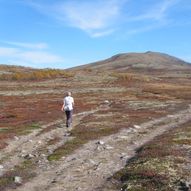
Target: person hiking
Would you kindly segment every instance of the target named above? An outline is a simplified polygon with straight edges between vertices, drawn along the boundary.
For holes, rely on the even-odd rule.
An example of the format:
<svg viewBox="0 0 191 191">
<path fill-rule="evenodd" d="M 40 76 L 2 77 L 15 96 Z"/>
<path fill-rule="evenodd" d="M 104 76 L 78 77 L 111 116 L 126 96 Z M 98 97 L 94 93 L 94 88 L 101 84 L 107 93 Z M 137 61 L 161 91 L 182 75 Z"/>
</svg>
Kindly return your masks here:
<svg viewBox="0 0 191 191">
<path fill-rule="evenodd" d="M 74 100 L 72 96 L 71 97 L 71 92 L 67 92 L 66 95 L 66 96 L 63 101 L 63 105 L 61 109 L 63 111 L 65 111 L 66 117 L 66 127 L 70 127 L 72 122 L 72 117 L 74 104 Z"/>
</svg>

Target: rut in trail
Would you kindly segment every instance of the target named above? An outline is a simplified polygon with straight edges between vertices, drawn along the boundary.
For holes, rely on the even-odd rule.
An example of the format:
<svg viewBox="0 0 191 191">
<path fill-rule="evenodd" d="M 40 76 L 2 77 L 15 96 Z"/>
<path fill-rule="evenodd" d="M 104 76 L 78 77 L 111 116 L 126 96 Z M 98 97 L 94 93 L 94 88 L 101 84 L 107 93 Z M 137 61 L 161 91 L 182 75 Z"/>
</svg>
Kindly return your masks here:
<svg viewBox="0 0 191 191">
<path fill-rule="evenodd" d="M 56 127 L 50 131 L 39 134 L 39 130 L 35 130 L 31 133 L 27 135 L 16 137 L 12 140 L 8 140 L 8 145 L 5 149 L 1 150 L 0 151 L 0 159 L 3 163 L 2 164 L 4 168 L 4 171 L 8 171 L 21 163 L 23 161 L 21 156 L 28 155 L 26 154 L 31 154 L 37 157 L 43 161 L 48 162 L 43 160 L 46 156 L 44 156 L 45 153 L 42 153 L 44 148 L 46 148 L 47 152 L 51 152 L 55 149 L 62 145 L 72 137 L 70 137 L 64 136 L 68 133 L 67 132 L 65 128 L 61 128 L 63 127 L 64 119 L 58 120 L 55 121 L 42 126 L 42 130 L 52 126 Z M 79 113 L 75 115 L 75 125 L 77 125 L 80 121 L 80 119 L 84 117 L 97 111 L 98 110 L 91 110 L 91 111 Z M 59 142 L 53 145 L 47 145 L 47 143 L 55 138 L 59 139 Z"/>
<path fill-rule="evenodd" d="M 189 107 L 188 109 L 180 111 L 174 114 L 144 123 L 141 125 L 122 130 L 116 134 L 104 137 L 101 140 L 91 141 L 83 146 L 72 154 L 56 162 L 50 163 L 47 164 L 48 168 L 38 168 L 36 172 L 37 176 L 21 186 L 13 190 L 20 191 L 75 191 L 79 190 L 84 191 L 93 191 L 104 190 L 104 184 L 107 179 L 117 171 L 124 167 L 128 159 L 132 158 L 135 154 L 135 150 L 158 135 L 159 135 L 172 128 L 174 128 L 191 120 L 191 108 Z"/>
</svg>

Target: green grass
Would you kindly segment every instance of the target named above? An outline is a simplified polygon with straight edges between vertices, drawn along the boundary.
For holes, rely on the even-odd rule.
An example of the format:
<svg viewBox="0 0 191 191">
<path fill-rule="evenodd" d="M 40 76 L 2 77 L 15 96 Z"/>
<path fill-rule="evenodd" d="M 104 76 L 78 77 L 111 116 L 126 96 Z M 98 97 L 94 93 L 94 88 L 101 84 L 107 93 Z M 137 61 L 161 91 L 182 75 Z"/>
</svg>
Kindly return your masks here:
<svg viewBox="0 0 191 191">
<path fill-rule="evenodd" d="M 18 135 L 25 135 L 30 133 L 34 130 L 39 129 L 41 129 L 41 125 L 40 125 L 37 123 L 32 123 L 32 124 L 25 126 L 23 126 L 19 128 L 15 129 L 15 133 Z"/>
<path fill-rule="evenodd" d="M 71 136 L 74 137 L 73 139 L 67 142 L 62 146 L 56 149 L 53 154 L 49 155 L 48 158 L 49 161 L 59 160 L 61 157 L 69 155 L 81 146 L 91 140 L 95 140 L 104 136 L 110 135 L 117 132 L 119 130 L 115 125 L 114 123 L 111 123 L 111 118 L 107 125 L 107 123 L 100 123 L 100 121 L 95 123 L 92 124 L 94 125 L 90 125 L 90 121 L 92 122 L 93 119 L 96 121 L 97 120 L 93 118 L 90 117 L 90 116 L 82 120 L 81 123 L 74 128 L 71 132 Z"/>
<path fill-rule="evenodd" d="M 59 160 L 62 157 L 68 155 L 78 148 L 85 143 L 85 139 L 84 141 L 76 138 L 74 138 L 74 139 L 67 142 L 62 146 L 55 150 L 54 153 L 48 156 L 48 160 L 51 161 Z"/>
</svg>

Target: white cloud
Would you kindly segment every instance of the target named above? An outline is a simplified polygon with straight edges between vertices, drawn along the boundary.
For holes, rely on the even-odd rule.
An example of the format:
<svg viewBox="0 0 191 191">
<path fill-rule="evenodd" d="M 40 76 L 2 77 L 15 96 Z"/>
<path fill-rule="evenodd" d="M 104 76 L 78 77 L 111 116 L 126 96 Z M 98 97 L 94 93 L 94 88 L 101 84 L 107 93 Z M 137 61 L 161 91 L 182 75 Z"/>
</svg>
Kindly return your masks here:
<svg viewBox="0 0 191 191">
<path fill-rule="evenodd" d="M 126 22 L 131 25 L 125 33 L 124 31 L 124 35 L 129 36 L 137 34 L 143 33 L 161 28 L 168 26 L 172 26 L 176 22 L 172 20 L 170 16 L 170 12 L 173 7 L 174 6 L 180 2 L 180 0 L 164 0 L 159 2 L 147 5 L 143 12 L 140 14 L 135 14 L 127 17 Z"/>
<path fill-rule="evenodd" d="M 4 57 L 13 55 L 19 52 L 18 51 L 16 48 L 14 48 L 0 47 L 0 56 Z"/>
<path fill-rule="evenodd" d="M 35 0 L 30 0 L 30 6 L 31 6 L 40 12 L 54 18 L 63 24 L 68 26 L 77 28 L 85 32 L 92 37 L 100 37 L 109 35 L 120 29 L 124 31 L 137 31 L 134 33 L 142 32 L 154 29 L 157 27 L 150 27 L 150 25 L 157 25 L 163 27 L 167 25 L 171 20 L 169 12 L 171 11 L 171 8 L 181 2 L 181 0 L 165 0 L 157 1 L 153 0 L 149 1 L 151 3 L 146 3 L 147 1 L 136 4 L 139 2 L 134 2 L 134 0 L 96 0 L 92 1 L 86 0 L 76 0 L 54 1 L 52 4 L 43 2 L 39 3 L 39 1 Z M 129 4 L 133 3 L 133 7 L 129 8 Z"/>
<path fill-rule="evenodd" d="M 92 31 L 92 33 L 96 30 L 102 30 L 107 28 L 110 27 L 114 19 L 116 19 L 120 14 L 120 7 L 121 3 L 117 3 L 120 1 L 102 1 L 98 2 L 93 2 L 95 3 L 89 2 L 82 3 L 77 2 L 69 3 L 60 10 L 64 12 L 66 17 L 70 24 L 71 25 L 75 27 L 79 28 L 85 31 Z"/>
<path fill-rule="evenodd" d="M 28 66 L 37 67 L 48 67 L 48 64 L 55 64 L 64 62 L 64 61 L 63 57 L 53 54 L 47 51 L 37 50 L 39 49 L 49 47 L 47 46 L 41 46 L 41 44 L 40 43 L 34 44 L 22 43 L 16 42 L 18 43 L 8 43 L 6 44 L 17 46 L 16 48 L 8 47 L 0 47 L 0 55 L 2 60 L 6 60 L 4 61 L 9 63 L 7 64 L 15 64 Z M 30 48 L 31 48 L 31 50 L 27 50 Z"/>
<path fill-rule="evenodd" d="M 116 23 L 117 22 L 121 19 L 119 18 L 123 15 L 121 13 L 121 9 L 127 0 L 101 0 L 89 1 L 85 0 L 81 1 L 77 0 L 67 0 L 69 1 L 59 2 L 55 3 L 51 5 L 45 4 L 41 4 L 37 2 L 31 1 L 33 2 L 29 4 L 42 13 L 53 17 L 66 25 L 80 29 L 84 31 L 92 37 L 98 37 L 107 35 L 112 33 L 115 29 Z"/>
<path fill-rule="evenodd" d="M 7 44 L 16 46 L 24 48 L 33 49 L 47 49 L 48 47 L 49 46 L 45 43 L 30 43 L 16 42 L 6 41 L 2 41 Z"/>
<path fill-rule="evenodd" d="M 63 58 L 59 56 L 46 52 L 42 51 L 24 51 L 17 54 L 17 57 L 21 60 L 23 60 L 27 62 L 31 62 L 37 64 L 45 64 L 61 62 L 63 61 Z"/>
<path fill-rule="evenodd" d="M 161 21 L 165 19 L 166 19 L 167 14 L 170 8 L 177 3 L 178 3 L 179 0 L 163 0 L 163 1 L 156 4 L 153 4 L 150 9 L 149 7 L 146 12 L 142 14 L 134 16 L 135 17 L 130 18 L 131 21 L 137 21 L 150 20 Z"/>
<path fill-rule="evenodd" d="M 109 30 L 106 30 L 97 32 L 95 31 L 91 32 L 93 31 L 87 31 L 87 34 L 88 32 L 90 36 L 94 38 L 105 36 L 106 36 L 113 33 L 115 30 L 113 29 Z"/>
</svg>

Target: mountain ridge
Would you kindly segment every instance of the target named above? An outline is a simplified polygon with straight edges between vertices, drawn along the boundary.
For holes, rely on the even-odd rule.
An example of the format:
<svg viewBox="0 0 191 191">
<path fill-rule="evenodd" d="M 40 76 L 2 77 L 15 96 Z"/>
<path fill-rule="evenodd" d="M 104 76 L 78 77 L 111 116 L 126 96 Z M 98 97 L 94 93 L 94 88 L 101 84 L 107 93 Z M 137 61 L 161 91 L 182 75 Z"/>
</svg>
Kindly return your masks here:
<svg viewBox="0 0 191 191">
<path fill-rule="evenodd" d="M 169 55 L 169 54 L 158 52 L 149 51 L 141 53 L 136 52 L 122 53 L 117 54 L 105 59 L 94 62 L 81 65 L 69 68 L 62 70 L 71 70 L 92 69 L 111 69 L 109 70 L 115 69 L 119 70 L 121 69 L 138 68 L 142 68 L 163 69 L 190 69 L 191 67 L 191 63 L 185 61 L 177 57 Z M 22 66 L 18 65 L 0 64 L 0 71 L 8 71 L 13 68 L 14 69 L 23 71 L 30 70 L 45 70 L 49 68 L 43 68 L 39 69 L 35 68 Z M 171 68 L 167 68 L 170 66 Z"/>
<path fill-rule="evenodd" d="M 144 53 L 138 53 L 134 52 L 130 53 L 123 53 L 117 54 L 109 58 L 99 61 L 79 66 L 71 68 L 72 69 L 102 69 L 106 69 L 110 70 L 113 69 L 117 70 L 133 68 L 140 68 L 165 69 L 191 69 L 191 65 L 187 62 L 176 57 L 169 55 L 165 53 L 161 53 L 157 52 L 148 51 Z"/>
</svg>

